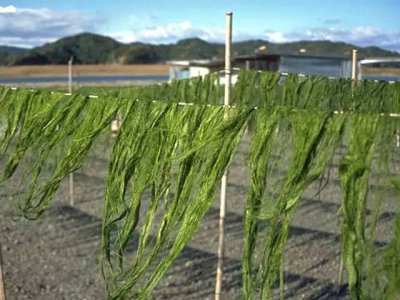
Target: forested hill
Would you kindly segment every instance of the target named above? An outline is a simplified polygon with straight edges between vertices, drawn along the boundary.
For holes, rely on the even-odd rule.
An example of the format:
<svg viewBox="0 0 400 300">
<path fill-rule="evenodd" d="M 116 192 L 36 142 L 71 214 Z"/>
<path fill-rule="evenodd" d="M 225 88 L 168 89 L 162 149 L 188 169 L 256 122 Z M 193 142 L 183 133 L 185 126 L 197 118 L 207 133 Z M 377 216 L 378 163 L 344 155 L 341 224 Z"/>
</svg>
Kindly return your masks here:
<svg viewBox="0 0 400 300">
<path fill-rule="evenodd" d="M 27 51 L 28 51 L 28 49 L 15 47 L 4 46 L 0 46 L 0 63 L 4 65 L 7 60 L 12 56 L 17 54 L 21 54 Z"/>
<path fill-rule="evenodd" d="M 106 64 L 111 63 L 124 64 L 147 63 L 157 63 L 175 59 L 199 59 L 222 58 L 224 53 L 224 44 L 210 43 L 198 38 L 185 39 L 173 44 L 163 44 L 159 45 L 140 43 L 123 44 L 109 37 L 88 33 L 84 33 L 74 36 L 63 38 L 55 42 L 31 49 L 25 49 L 0 46 L 0 65 L 30 65 L 53 64 L 66 64 L 70 57 L 74 56 L 74 62 L 80 64 Z M 341 42 L 319 41 L 303 41 L 279 44 L 261 40 L 251 40 L 234 43 L 233 51 L 236 55 L 251 54 L 260 47 L 264 47 L 268 53 L 283 54 L 298 54 L 300 49 L 306 49 L 307 55 L 350 56 L 352 48 L 358 49 L 360 57 L 383 56 L 400 56 L 400 53 L 386 50 L 376 47 L 367 47 L 363 48 Z"/>
</svg>

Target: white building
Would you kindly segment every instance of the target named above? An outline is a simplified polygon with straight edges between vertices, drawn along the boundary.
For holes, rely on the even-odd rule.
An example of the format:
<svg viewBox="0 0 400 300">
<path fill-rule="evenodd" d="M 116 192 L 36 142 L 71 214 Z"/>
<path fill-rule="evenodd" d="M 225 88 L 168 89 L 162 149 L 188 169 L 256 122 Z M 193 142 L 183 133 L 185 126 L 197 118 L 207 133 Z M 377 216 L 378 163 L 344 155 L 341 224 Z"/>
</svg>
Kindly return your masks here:
<svg viewBox="0 0 400 300">
<path fill-rule="evenodd" d="M 358 61 L 358 79 L 388 79 L 399 80 L 398 74 L 394 75 L 387 75 L 389 74 L 381 75 L 365 75 L 363 71 L 364 67 L 375 68 L 399 68 L 400 66 L 400 57 L 373 57 L 375 58 L 370 58 L 362 59 Z"/>
<path fill-rule="evenodd" d="M 270 54 L 256 53 L 258 54 L 239 56 L 235 57 L 232 62 L 233 70 L 244 69 L 249 69 L 275 71 L 283 73 L 292 73 L 308 75 L 318 75 L 332 77 L 343 77 L 347 78 L 351 77 L 351 59 L 346 57 L 313 56 L 307 55 L 290 55 Z M 223 77 L 224 60 L 184 60 L 180 61 L 169 61 L 170 80 L 190 78 L 198 76 L 203 76 L 212 72 L 221 72 Z M 236 80 L 235 75 L 233 75 L 233 83 Z"/>
<path fill-rule="evenodd" d="M 224 68 L 224 61 L 222 60 L 179 60 L 175 61 L 168 61 L 167 63 L 169 66 L 169 72 L 170 80 L 177 79 L 185 79 L 200 76 L 204 76 L 207 74 L 214 72 L 218 72 Z"/>
</svg>

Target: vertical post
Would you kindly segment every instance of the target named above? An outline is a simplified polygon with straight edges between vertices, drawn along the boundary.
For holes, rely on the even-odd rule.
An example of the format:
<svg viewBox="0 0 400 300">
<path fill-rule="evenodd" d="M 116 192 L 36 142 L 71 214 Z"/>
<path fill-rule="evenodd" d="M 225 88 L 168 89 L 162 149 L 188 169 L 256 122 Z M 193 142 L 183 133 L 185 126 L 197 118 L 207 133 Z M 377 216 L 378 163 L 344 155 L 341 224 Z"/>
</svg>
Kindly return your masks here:
<svg viewBox="0 0 400 300">
<path fill-rule="evenodd" d="M 73 206 L 74 206 L 74 174 L 72 173 L 70 173 L 69 178 L 69 191 L 70 205 Z"/>
<path fill-rule="evenodd" d="M 245 64 L 245 68 L 246 70 L 250 70 L 250 60 L 246 60 Z"/>
<path fill-rule="evenodd" d="M 72 68 L 73 60 L 73 56 L 71 56 L 68 62 L 68 91 L 71 95 L 72 93 Z"/>
<path fill-rule="evenodd" d="M 344 262 L 342 252 L 340 255 L 340 260 L 337 277 L 336 295 L 338 299 L 339 297 L 343 276 Z M 357 57 L 357 50 L 353 48 L 352 53 L 352 61 L 351 78 L 353 82 L 352 84 L 352 88 L 354 88 L 355 81 L 357 80 L 357 68 L 358 64 Z"/>
<path fill-rule="evenodd" d="M 74 174 L 72 173 L 70 173 L 69 178 L 69 191 L 70 205 L 73 206 L 74 206 Z M 69 94 L 72 94 L 72 72 L 73 56 L 71 56 L 69 61 L 68 62 L 68 90 Z"/>
<path fill-rule="evenodd" d="M 250 60 L 246 60 L 245 63 L 245 70 L 247 71 L 251 69 L 251 62 Z M 246 121 L 247 123 L 244 134 L 247 135 L 249 134 L 249 120 Z"/>
<path fill-rule="evenodd" d="M 220 300 L 221 296 L 223 276 L 224 246 L 224 231 L 226 208 L 227 182 L 228 174 L 226 169 L 221 182 L 220 210 L 219 221 L 219 228 L 218 255 L 217 270 L 216 279 L 215 300 Z M 232 12 L 226 12 L 226 25 L 225 48 L 225 81 L 224 106 L 228 106 L 230 102 L 231 86 L 231 55 L 232 33 Z"/>
<path fill-rule="evenodd" d="M 3 273 L 3 264 L 2 255 L 2 251 L 1 242 L 0 245 L 0 300 L 4 300 L 6 299 L 5 296 L 4 284 Z"/>
<path fill-rule="evenodd" d="M 357 51 L 358 50 L 354 49 L 352 51 L 352 69 L 351 78 L 352 80 L 356 80 L 357 78 Z"/>
<path fill-rule="evenodd" d="M 358 80 L 362 80 L 363 76 L 362 64 L 359 60 L 359 62 L 357 62 L 357 78 Z"/>
</svg>

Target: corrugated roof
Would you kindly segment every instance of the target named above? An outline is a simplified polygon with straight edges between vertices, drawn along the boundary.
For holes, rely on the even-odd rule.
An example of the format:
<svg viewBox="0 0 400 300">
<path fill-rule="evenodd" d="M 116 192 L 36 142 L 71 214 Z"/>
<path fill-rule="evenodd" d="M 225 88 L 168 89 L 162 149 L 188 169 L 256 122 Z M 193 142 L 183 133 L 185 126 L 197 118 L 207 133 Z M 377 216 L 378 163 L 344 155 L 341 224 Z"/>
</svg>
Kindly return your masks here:
<svg viewBox="0 0 400 300">
<path fill-rule="evenodd" d="M 209 67 L 213 67 L 224 66 L 224 60 L 222 59 L 210 59 L 206 60 L 190 60 L 182 61 L 184 60 L 176 61 L 167 61 L 167 64 L 177 66 L 190 66 Z"/>
</svg>

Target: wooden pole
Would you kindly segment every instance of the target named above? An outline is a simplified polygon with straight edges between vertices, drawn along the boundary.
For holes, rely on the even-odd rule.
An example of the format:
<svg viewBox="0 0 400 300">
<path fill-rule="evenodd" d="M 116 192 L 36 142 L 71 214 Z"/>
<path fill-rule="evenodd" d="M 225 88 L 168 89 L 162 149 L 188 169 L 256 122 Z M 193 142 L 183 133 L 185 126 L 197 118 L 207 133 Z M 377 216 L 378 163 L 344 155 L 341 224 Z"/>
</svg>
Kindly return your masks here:
<svg viewBox="0 0 400 300">
<path fill-rule="evenodd" d="M 226 206 L 227 184 L 228 174 L 227 169 L 222 177 L 221 186 L 220 206 L 219 227 L 218 256 L 217 269 L 216 280 L 215 299 L 220 300 L 221 296 L 223 277 L 224 246 L 224 228 L 225 222 Z M 232 12 L 226 12 L 226 26 L 225 49 L 225 82 L 224 105 L 228 107 L 230 102 L 231 86 L 231 55 L 232 33 Z"/>
<path fill-rule="evenodd" d="M 71 95 L 72 92 L 72 68 L 73 60 L 73 56 L 71 56 L 68 62 L 68 90 Z"/>
<path fill-rule="evenodd" d="M 358 50 L 354 49 L 352 51 L 352 69 L 351 78 L 352 80 L 356 80 L 357 78 L 357 51 Z"/>
<path fill-rule="evenodd" d="M 337 277 L 336 296 L 338 300 L 341 287 L 343 276 L 344 265 L 343 256 L 341 252 L 340 256 L 340 260 Z M 357 59 L 357 50 L 353 48 L 352 53 L 352 61 L 351 78 L 353 82 L 353 86 L 354 88 L 354 83 L 357 79 L 357 68 L 358 64 Z"/>
<path fill-rule="evenodd" d="M 69 191 L 70 205 L 73 206 L 74 206 L 74 174 L 72 173 L 70 173 L 69 178 Z M 73 56 L 71 56 L 69 61 L 68 62 L 68 90 L 69 94 L 72 94 L 72 72 Z"/>
<path fill-rule="evenodd" d="M 2 251 L 1 242 L 0 245 L 0 300 L 4 300 L 6 299 L 5 294 L 4 284 L 3 273 L 3 264 L 2 255 Z"/>
</svg>

